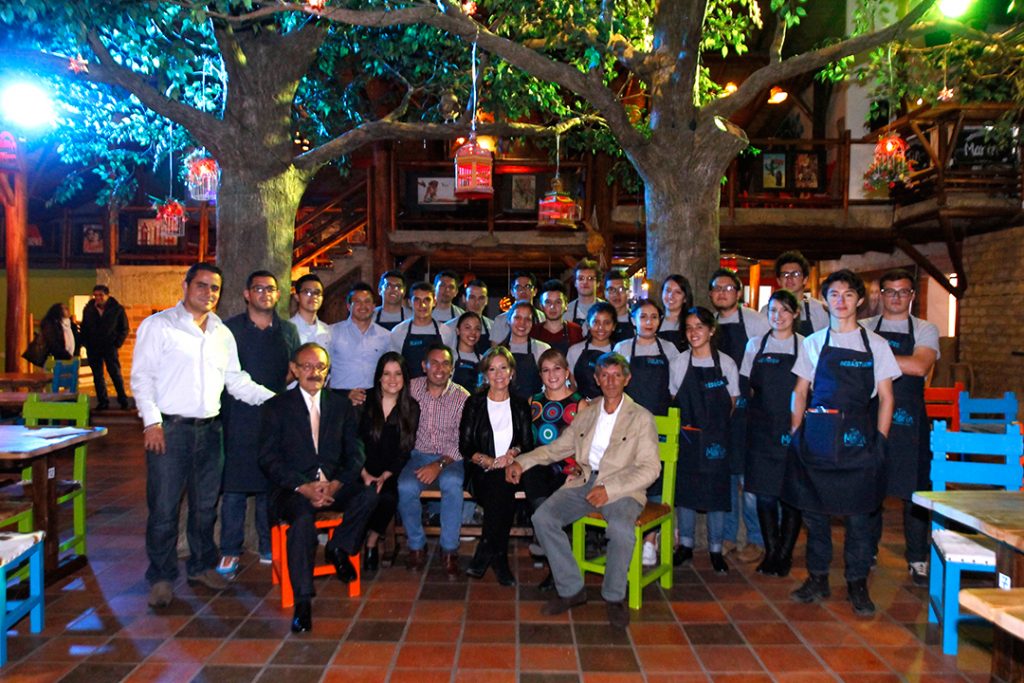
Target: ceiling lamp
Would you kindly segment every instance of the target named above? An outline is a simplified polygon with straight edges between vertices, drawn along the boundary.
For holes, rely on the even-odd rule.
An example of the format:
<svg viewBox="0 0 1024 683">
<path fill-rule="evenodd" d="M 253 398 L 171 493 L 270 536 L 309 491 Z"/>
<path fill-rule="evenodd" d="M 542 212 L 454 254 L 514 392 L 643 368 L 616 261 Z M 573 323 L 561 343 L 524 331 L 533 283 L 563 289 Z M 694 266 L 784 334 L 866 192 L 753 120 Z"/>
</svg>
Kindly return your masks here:
<svg viewBox="0 0 1024 683">
<path fill-rule="evenodd" d="M 771 88 L 768 100 L 768 104 L 779 104 L 785 101 L 788 97 L 788 93 L 781 87 L 776 86 Z"/>
</svg>

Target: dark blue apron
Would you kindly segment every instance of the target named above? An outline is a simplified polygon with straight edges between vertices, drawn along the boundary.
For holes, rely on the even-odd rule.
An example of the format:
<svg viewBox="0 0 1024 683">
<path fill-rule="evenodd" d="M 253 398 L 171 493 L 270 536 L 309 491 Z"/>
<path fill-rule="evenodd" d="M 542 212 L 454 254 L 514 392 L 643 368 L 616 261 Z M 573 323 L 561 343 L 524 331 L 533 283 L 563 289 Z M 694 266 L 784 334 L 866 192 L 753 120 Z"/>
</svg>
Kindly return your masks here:
<svg viewBox="0 0 1024 683">
<path fill-rule="evenodd" d="M 616 326 L 611 335 L 610 340 L 611 346 L 614 347 L 616 343 L 635 337 L 635 329 L 630 318 L 624 321 L 616 319 Z"/>
<path fill-rule="evenodd" d="M 569 337 L 567 325 L 563 323 L 561 338 L 556 340 L 550 339 L 542 339 L 553 348 L 557 349 L 564 354 L 567 354 L 569 349 L 572 344 Z"/>
<path fill-rule="evenodd" d="M 660 329 L 657 333 L 658 337 L 675 345 L 677 349 L 681 353 L 687 350 L 689 346 L 685 336 L 684 321 L 680 321 L 680 328 L 675 330 L 666 330 Z M 664 319 L 661 324 L 664 325 Z"/>
<path fill-rule="evenodd" d="M 658 354 L 653 356 L 637 356 L 636 351 L 637 345 L 635 337 L 631 343 L 630 368 L 630 381 L 625 391 L 634 401 L 655 415 L 666 415 L 673 398 L 669 392 L 670 365 L 660 341 L 656 339 Z"/>
<path fill-rule="evenodd" d="M 476 351 L 476 361 L 468 360 L 463 358 L 460 353 L 457 359 L 453 370 L 452 381 L 466 389 L 471 393 L 476 389 L 478 382 L 480 354 Z"/>
<path fill-rule="evenodd" d="M 490 333 L 491 329 L 486 319 L 481 315 L 481 334 L 475 346 L 476 352 L 481 355 L 487 352 L 491 348 Z"/>
<path fill-rule="evenodd" d="M 439 343 L 443 341 L 437 321 L 431 320 L 435 330 L 435 334 L 413 334 L 411 325 L 403 343 L 402 354 L 406 361 L 411 379 L 425 375 L 422 364 L 426 357 L 426 350 L 432 343 Z"/>
<path fill-rule="evenodd" d="M 759 350 L 753 361 L 749 379 L 750 395 L 747 405 L 747 454 L 745 472 L 745 489 L 756 494 L 778 497 L 781 492 L 785 473 L 787 454 L 790 442 L 791 412 L 791 396 L 797 377 L 791 371 L 798 354 L 798 336 L 793 334 L 793 353 L 764 353 L 771 333 L 764 336 Z"/>
<path fill-rule="evenodd" d="M 510 385 L 510 391 L 513 395 L 530 400 L 532 396 L 543 389 L 543 385 L 535 358 L 532 349 L 533 340 L 528 338 L 526 353 L 513 353 L 516 365 L 514 376 Z M 507 344 L 511 350 L 510 340 Z"/>
<path fill-rule="evenodd" d="M 589 349 L 589 339 L 585 344 L 581 353 L 572 370 L 573 377 L 576 383 L 578 392 L 588 399 L 592 399 L 602 396 L 602 392 L 595 379 L 596 360 L 606 351 Z"/>
<path fill-rule="evenodd" d="M 579 302 L 578 298 L 573 304 L 570 320 L 578 324 L 582 327 L 586 327 L 587 321 L 587 316 L 589 309 L 583 312 L 583 316 L 579 314 Z"/>
<path fill-rule="evenodd" d="M 732 401 L 728 391 L 727 381 L 722 372 L 718 352 L 713 351 L 714 367 L 695 367 L 690 356 L 687 372 L 674 400 L 680 410 L 681 426 L 679 456 L 677 471 L 675 506 L 704 511 L 727 511 L 731 510 L 730 485 L 730 472 L 727 456 L 730 413 L 732 409 Z"/>
<path fill-rule="evenodd" d="M 925 378 L 905 374 L 893 381 L 894 403 L 894 414 L 888 440 L 887 475 L 887 494 L 909 500 L 913 491 L 930 489 L 930 451 L 922 446 L 928 443 L 930 426 L 926 417 L 926 408 L 924 398 Z M 908 329 L 906 333 L 882 331 L 880 316 L 874 331 L 887 340 L 895 356 L 912 356 L 916 343 L 912 318 L 908 317 L 907 322 Z"/>
<path fill-rule="evenodd" d="M 798 320 L 796 331 L 797 332 L 805 337 L 809 336 L 814 333 L 813 323 L 811 319 L 811 311 L 808 300 L 803 301 L 804 317 Z"/>
<path fill-rule="evenodd" d="M 401 319 L 397 321 L 391 321 L 385 322 L 381 320 L 382 309 L 377 310 L 375 317 L 375 323 L 380 326 L 390 331 L 397 325 L 405 320 L 404 313 L 404 309 L 400 308 Z"/>
<path fill-rule="evenodd" d="M 729 450 L 729 466 L 732 474 L 743 474 L 745 467 L 747 429 L 746 424 L 746 395 L 745 386 L 741 386 L 741 395 L 737 399 L 730 423 Z M 716 345 L 719 350 L 732 358 L 738 368 L 741 366 L 748 338 L 743 317 L 743 305 L 737 307 L 738 323 L 734 324 L 719 325 L 716 337 Z"/>
<path fill-rule="evenodd" d="M 871 411 L 874 382 L 874 361 L 866 330 L 860 329 L 865 351 L 857 351 L 829 346 L 831 330 L 826 333 L 825 343 L 818 361 L 813 384 L 813 392 L 800 427 L 793 436 L 783 489 L 783 500 L 802 511 L 838 515 L 869 514 L 877 510 L 885 495 L 885 443 L 877 433 L 877 417 Z"/>
</svg>

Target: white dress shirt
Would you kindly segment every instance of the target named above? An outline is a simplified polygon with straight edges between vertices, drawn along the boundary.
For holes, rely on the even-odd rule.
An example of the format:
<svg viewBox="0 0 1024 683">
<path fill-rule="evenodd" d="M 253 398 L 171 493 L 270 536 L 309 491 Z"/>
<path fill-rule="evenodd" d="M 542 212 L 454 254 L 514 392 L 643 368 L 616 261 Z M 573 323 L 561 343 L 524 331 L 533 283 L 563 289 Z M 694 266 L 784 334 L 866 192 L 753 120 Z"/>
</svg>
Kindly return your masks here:
<svg viewBox="0 0 1024 683">
<path fill-rule="evenodd" d="M 597 472 L 600 468 L 600 463 L 609 444 L 611 435 L 620 412 L 625 401 L 621 399 L 615 410 L 610 414 L 605 411 L 603 401 L 598 402 L 598 405 L 593 408 L 600 411 L 596 424 L 588 459 L 591 470 Z"/>
<path fill-rule="evenodd" d="M 371 388 L 377 363 L 380 357 L 390 349 L 391 333 L 386 329 L 371 322 L 364 333 L 350 318 L 330 326 L 330 339 L 328 349 L 331 361 L 331 367 L 329 384 L 331 388 L 340 389 Z"/>
<path fill-rule="evenodd" d="M 328 325 L 315 316 L 313 323 L 307 323 L 299 313 L 289 319 L 296 326 L 299 336 L 300 342 L 303 344 L 311 342 L 315 342 L 326 348 L 327 348 L 330 341 L 330 329 Z"/>
<path fill-rule="evenodd" d="M 162 422 L 161 413 L 194 418 L 207 418 L 219 415 L 221 395 L 225 388 L 236 399 L 252 405 L 259 405 L 275 394 L 256 382 L 240 368 L 235 337 L 215 313 L 208 314 L 205 331 L 195 324 L 192 315 L 179 300 L 178 305 L 147 317 L 138 328 L 131 373 L 131 384 L 140 416 L 145 426 Z"/>
</svg>

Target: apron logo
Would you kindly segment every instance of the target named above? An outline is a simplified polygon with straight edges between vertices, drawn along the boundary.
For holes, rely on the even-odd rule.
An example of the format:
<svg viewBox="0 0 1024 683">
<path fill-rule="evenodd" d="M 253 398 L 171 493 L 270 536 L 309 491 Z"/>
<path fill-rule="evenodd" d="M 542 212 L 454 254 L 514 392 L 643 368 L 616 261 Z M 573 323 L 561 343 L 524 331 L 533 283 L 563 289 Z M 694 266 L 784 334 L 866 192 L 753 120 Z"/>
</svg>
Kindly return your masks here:
<svg viewBox="0 0 1024 683">
<path fill-rule="evenodd" d="M 866 446 L 866 437 L 858 428 L 852 428 L 843 435 L 843 442 L 845 447 L 850 448 L 862 448 Z"/>
<path fill-rule="evenodd" d="M 871 360 L 864 361 L 858 360 L 840 360 L 839 363 L 840 367 L 853 368 L 869 368 L 873 367 L 873 361 Z"/>
<path fill-rule="evenodd" d="M 726 385 L 725 380 L 718 379 L 703 383 L 704 387 L 709 390 L 719 388 Z"/>
<path fill-rule="evenodd" d="M 712 460 L 724 459 L 726 455 L 726 450 L 722 444 L 718 443 L 714 443 L 705 448 L 705 458 Z"/>
<path fill-rule="evenodd" d="M 900 342 L 891 339 L 887 341 L 891 348 L 895 349 L 899 349 L 901 345 Z"/>
<path fill-rule="evenodd" d="M 792 441 L 792 435 L 788 433 L 785 433 L 780 436 L 780 444 L 784 446 L 789 446 Z"/>
<path fill-rule="evenodd" d="M 745 396 L 741 396 L 736 398 L 735 405 L 736 408 L 744 408 L 748 405 L 748 400 Z"/>
<path fill-rule="evenodd" d="M 780 364 L 781 360 L 777 358 L 769 356 L 762 356 L 758 361 L 759 364 L 771 364 L 775 365 Z"/>
<path fill-rule="evenodd" d="M 666 364 L 662 358 L 649 358 L 647 362 L 650 365 L 662 366 Z"/>
<path fill-rule="evenodd" d="M 901 407 L 894 412 L 893 418 L 893 424 L 903 426 L 912 426 L 915 421 L 913 416 Z"/>
</svg>

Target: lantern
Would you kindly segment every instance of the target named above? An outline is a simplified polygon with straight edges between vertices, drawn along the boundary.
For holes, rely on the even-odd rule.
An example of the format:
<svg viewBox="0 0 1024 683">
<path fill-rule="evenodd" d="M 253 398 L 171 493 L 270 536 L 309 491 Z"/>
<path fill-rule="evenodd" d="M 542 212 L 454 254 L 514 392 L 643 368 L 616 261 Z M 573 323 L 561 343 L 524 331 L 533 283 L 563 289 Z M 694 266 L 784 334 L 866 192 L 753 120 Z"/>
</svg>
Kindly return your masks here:
<svg viewBox="0 0 1024 683">
<path fill-rule="evenodd" d="M 866 191 L 887 191 L 895 188 L 897 183 L 907 183 L 913 170 L 913 162 L 906 157 L 909 145 L 898 133 L 889 133 L 880 137 L 875 147 L 873 161 L 864 175 L 865 183 L 864 187 Z"/>
<path fill-rule="evenodd" d="M 538 203 L 538 228 L 560 228 L 564 227 L 575 228 L 577 222 L 580 218 L 580 207 L 564 189 L 561 181 L 556 175 L 551 184 L 551 189 Z"/>
<path fill-rule="evenodd" d="M 219 166 L 213 158 L 199 152 L 190 156 L 186 161 L 187 171 L 186 182 L 191 198 L 198 201 L 215 201 L 219 185 Z"/>
<path fill-rule="evenodd" d="M 491 152 L 477 143 L 475 135 L 471 135 L 469 141 L 457 149 L 454 156 L 455 166 L 455 183 L 454 196 L 459 199 L 488 199 L 492 197 L 494 192 L 492 180 L 493 156 Z"/>
<path fill-rule="evenodd" d="M 186 218 L 184 205 L 174 199 L 170 199 L 163 203 L 157 203 L 155 206 L 157 212 L 156 219 L 161 225 L 161 232 L 167 236 L 179 237 L 185 235 L 185 228 Z"/>
</svg>

